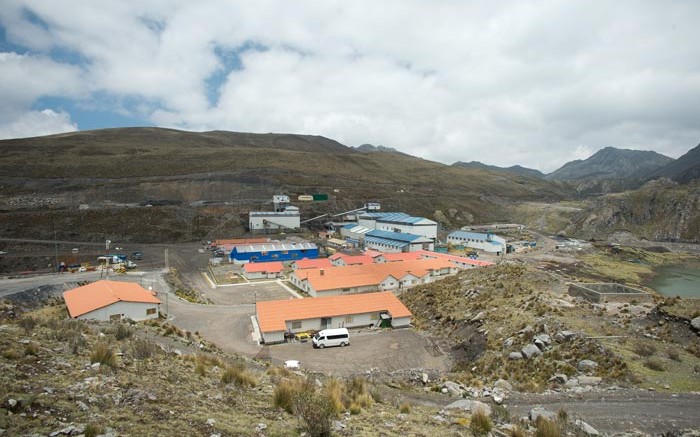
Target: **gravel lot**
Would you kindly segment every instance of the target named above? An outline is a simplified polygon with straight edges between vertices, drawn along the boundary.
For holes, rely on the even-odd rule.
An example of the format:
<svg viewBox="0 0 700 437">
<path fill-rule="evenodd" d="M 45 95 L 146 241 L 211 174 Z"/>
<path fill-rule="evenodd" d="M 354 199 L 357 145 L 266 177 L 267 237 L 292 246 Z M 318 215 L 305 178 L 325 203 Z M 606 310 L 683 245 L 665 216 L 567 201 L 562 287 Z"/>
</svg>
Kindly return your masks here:
<svg viewBox="0 0 700 437">
<path fill-rule="evenodd" d="M 294 297 L 277 282 L 253 282 L 226 286 L 222 286 L 212 289 L 202 290 L 207 297 L 217 304 L 222 305 L 240 305 L 245 304 L 252 305 L 257 301 L 263 301 L 285 299 Z"/>
</svg>

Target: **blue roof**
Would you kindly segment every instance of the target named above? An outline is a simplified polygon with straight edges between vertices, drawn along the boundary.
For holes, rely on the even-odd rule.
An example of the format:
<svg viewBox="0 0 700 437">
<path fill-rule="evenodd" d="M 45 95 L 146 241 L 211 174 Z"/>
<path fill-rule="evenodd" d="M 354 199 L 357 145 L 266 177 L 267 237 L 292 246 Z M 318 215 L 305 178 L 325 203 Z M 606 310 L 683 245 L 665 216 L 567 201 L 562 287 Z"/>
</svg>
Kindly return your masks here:
<svg viewBox="0 0 700 437">
<path fill-rule="evenodd" d="M 436 222 L 423 217 L 414 217 L 404 213 L 398 212 L 382 212 L 378 213 L 368 213 L 361 216 L 363 218 L 373 218 L 378 221 L 395 223 L 400 224 L 415 224 L 419 223 L 424 222 L 424 224 L 436 224 Z"/>
<path fill-rule="evenodd" d="M 455 238 L 475 240 L 480 241 L 484 241 L 484 242 L 488 241 L 488 234 L 470 232 L 462 231 L 456 231 L 449 234 L 447 238 Z"/>
<path fill-rule="evenodd" d="M 408 246 L 409 243 L 405 242 L 401 242 L 396 240 L 391 240 L 378 237 L 369 236 L 365 236 L 364 241 L 365 239 L 365 244 L 370 243 L 374 243 L 381 244 L 392 247 L 402 248 Z"/>
<path fill-rule="evenodd" d="M 366 234 L 365 239 L 368 237 L 374 237 L 389 240 L 396 241 L 400 241 L 405 243 L 409 243 L 414 242 L 417 240 L 424 240 L 420 242 L 427 242 L 431 241 L 431 240 L 419 235 L 410 234 L 406 233 L 393 232 L 377 230 L 372 230 Z"/>
</svg>

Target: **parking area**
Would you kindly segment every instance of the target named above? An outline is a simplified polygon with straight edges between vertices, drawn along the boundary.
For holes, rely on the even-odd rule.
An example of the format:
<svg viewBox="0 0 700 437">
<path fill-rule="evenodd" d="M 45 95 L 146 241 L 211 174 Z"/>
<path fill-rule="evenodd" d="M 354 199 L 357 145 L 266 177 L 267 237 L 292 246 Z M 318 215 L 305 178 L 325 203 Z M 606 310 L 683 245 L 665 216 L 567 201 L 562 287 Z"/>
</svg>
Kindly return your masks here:
<svg viewBox="0 0 700 437">
<path fill-rule="evenodd" d="M 264 282 L 256 282 L 217 287 L 216 289 L 207 289 L 205 295 L 216 304 L 223 305 L 232 305 L 253 304 L 258 301 L 264 301 L 284 299 L 288 299 L 294 297 L 279 283 L 275 281 L 268 281 Z"/>
<path fill-rule="evenodd" d="M 363 372 L 374 368 L 389 372 L 402 369 L 422 368 L 446 371 L 450 368 L 449 359 L 434 348 L 430 342 L 419 333 L 410 328 L 390 331 L 371 331 L 351 332 L 351 345 L 347 347 L 336 347 L 321 349 L 314 349 L 310 341 L 304 343 L 296 342 L 269 346 L 268 350 L 273 363 L 282 363 L 287 360 L 299 360 L 303 369 L 341 376 L 345 376 Z"/>
</svg>

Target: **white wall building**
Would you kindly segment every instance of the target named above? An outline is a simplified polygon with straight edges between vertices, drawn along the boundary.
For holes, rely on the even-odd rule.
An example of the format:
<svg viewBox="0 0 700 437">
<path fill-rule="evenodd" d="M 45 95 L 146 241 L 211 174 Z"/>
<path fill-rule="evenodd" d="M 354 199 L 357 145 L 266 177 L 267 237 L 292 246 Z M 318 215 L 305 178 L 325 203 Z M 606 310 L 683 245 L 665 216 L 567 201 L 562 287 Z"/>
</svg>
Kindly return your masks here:
<svg viewBox="0 0 700 437">
<path fill-rule="evenodd" d="M 128 282 L 122 282 L 106 280 L 102 280 L 66 291 L 62 294 L 71 317 L 84 320 L 117 321 L 128 318 L 136 321 L 157 318 L 160 304 L 160 300 L 154 296 L 152 292 L 143 288 L 140 284 Z"/>
<path fill-rule="evenodd" d="M 506 240 L 503 238 L 491 233 L 486 234 L 480 233 L 461 231 L 456 231 L 449 234 L 446 241 L 450 244 L 459 245 L 489 252 L 498 253 L 503 253 L 506 249 Z"/>
<path fill-rule="evenodd" d="M 284 211 L 278 212 L 249 212 L 249 228 L 251 232 L 270 230 L 296 229 L 300 228 L 300 214 L 297 207 L 289 206 Z"/>
<path fill-rule="evenodd" d="M 393 232 L 398 232 L 422 236 L 435 241 L 437 237 L 437 222 L 428 219 L 423 217 L 413 217 L 403 213 L 370 212 L 360 215 L 358 221 L 358 225 L 374 230 Z"/>
</svg>

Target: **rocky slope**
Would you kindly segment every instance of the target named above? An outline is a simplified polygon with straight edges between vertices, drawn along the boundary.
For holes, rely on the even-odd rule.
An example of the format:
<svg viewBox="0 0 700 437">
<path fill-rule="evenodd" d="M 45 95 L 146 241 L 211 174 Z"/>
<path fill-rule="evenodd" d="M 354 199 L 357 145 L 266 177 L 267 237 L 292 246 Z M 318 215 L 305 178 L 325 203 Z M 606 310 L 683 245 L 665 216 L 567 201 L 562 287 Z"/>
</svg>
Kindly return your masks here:
<svg viewBox="0 0 700 437">
<path fill-rule="evenodd" d="M 660 177 L 666 177 L 683 184 L 691 182 L 693 180 L 700 179 L 700 144 L 676 160 L 662 167 L 651 173 L 648 177 L 648 179 L 654 179 Z"/>
<path fill-rule="evenodd" d="M 464 168 L 470 168 L 488 170 L 499 172 L 502 172 L 514 174 L 526 177 L 536 178 L 540 178 L 544 177 L 544 174 L 538 170 L 532 169 L 518 165 L 507 167 L 501 167 L 485 164 L 478 161 L 465 162 L 459 161 L 452 164 L 454 166 Z"/>
<path fill-rule="evenodd" d="M 617 231 L 628 231 L 640 237 L 657 241 L 670 241 L 700 243 L 700 183 L 696 182 L 685 185 L 679 185 L 665 178 L 648 183 L 640 189 L 628 192 L 607 195 L 591 200 L 583 210 L 573 215 L 566 232 L 580 237 L 602 239 Z"/>
</svg>

